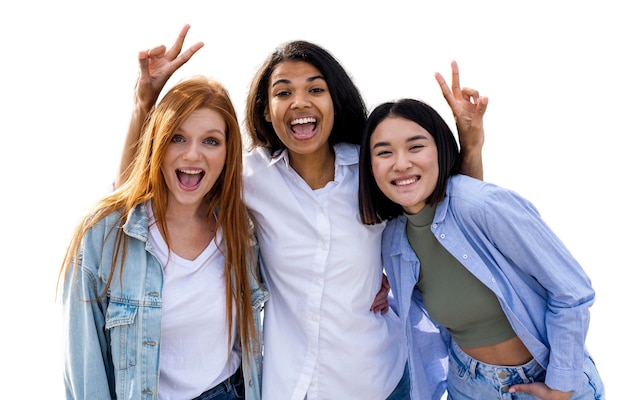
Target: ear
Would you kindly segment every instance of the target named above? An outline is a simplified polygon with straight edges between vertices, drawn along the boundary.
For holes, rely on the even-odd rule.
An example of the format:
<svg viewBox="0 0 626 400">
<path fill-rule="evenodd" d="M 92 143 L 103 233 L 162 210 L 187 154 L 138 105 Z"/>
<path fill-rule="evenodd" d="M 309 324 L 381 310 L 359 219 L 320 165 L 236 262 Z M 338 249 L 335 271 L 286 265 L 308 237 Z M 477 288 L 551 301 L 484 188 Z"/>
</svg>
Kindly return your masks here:
<svg viewBox="0 0 626 400">
<path fill-rule="evenodd" d="M 264 117 L 266 121 L 267 122 L 271 123 L 271 115 L 269 110 L 269 106 L 266 106 L 264 110 Z"/>
</svg>

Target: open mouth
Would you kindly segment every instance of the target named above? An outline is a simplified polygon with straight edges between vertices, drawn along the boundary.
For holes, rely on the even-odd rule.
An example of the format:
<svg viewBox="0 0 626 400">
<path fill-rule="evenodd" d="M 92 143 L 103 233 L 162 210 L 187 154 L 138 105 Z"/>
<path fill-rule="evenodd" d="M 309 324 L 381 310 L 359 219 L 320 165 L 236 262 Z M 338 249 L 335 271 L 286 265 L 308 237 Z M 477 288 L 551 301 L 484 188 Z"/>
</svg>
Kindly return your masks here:
<svg viewBox="0 0 626 400">
<path fill-rule="evenodd" d="M 306 138 L 311 136 L 314 134 L 317 124 L 317 120 L 312 117 L 306 117 L 304 118 L 299 118 L 295 119 L 290 122 L 291 129 L 295 136 L 302 138 Z"/>
<path fill-rule="evenodd" d="M 205 175 L 204 171 L 200 169 L 177 169 L 176 173 L 178 180 L 182 186 L 191 188 L 197 186 Z"/>
</svg>

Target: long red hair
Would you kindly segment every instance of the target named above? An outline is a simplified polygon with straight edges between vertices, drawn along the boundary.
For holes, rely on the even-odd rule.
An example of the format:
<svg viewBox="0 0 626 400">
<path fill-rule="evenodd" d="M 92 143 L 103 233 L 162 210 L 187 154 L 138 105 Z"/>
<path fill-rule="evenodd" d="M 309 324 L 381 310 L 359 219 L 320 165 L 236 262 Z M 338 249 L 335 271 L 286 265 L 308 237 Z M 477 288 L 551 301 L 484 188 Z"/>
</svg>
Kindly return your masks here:
<svg viewBox="0 0 626 400">
<path fill-rule="evenodd" d="M 248 278 L 248 266 L 256 267 L 255 255 L 252 248 L 253 234 L 247 210 L 243 202 L 242 155 L 242 139 L 236 113 L 228 93 L 220 83 L 201 76 L 195 76 L 183 80 L 169 91 L 152 111 L 144 127 L 135 157 L 129 168 L 127 180 L 116 190 L 99 201 L 94 208 L 79 224 L 67 249 L 60 272 L 59 282 L 69 278 L 67 272 L 74 261 L 79 259 L 82 241 L 87 231 L 107 216 L 115 212 L 120 212 L 120 226 L 125 223 L 131 210 L 141 203 L 151 200 L 156 222 L 164 228 L 162 234 L 168 247 L 170 242 L 165 223 L 168 189 L 160 169 L 168 145 L 174 133 L 192 112 L 200 108 L 207 108 L 217 111 L 225 120 L 227 129 L 226 136 L 227 153 L 224 168 L 220 176 L 205 198 L 210 210 L 207 219 L 215 213 L 217 217 L 217 229 L 221 229 L 224 246 L 221 250 L 225 258 L 226 304 L 229 332 L 232 328 L 233 317 L 232 313 L 233 301 L 237 310 L 238 328 L 237 334 L 245 354 L 249 354 L 256 337 L 251 300 L 251 290 Z M 127 238 L 119 228 L 115 233 L 116 250 L 113 255 L 110 275 L 105 289 L 98 298 L 105 296 L 111 282 L 117 260 L 121 259 L 119 275 L 123 269 Z"/>
</svg>

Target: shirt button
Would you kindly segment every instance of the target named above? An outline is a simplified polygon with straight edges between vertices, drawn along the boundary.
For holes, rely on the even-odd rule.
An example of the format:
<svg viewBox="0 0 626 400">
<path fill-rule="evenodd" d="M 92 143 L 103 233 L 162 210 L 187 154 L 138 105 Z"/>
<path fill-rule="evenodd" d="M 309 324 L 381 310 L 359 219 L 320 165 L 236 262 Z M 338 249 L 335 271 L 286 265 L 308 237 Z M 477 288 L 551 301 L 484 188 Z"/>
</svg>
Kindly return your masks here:
<svg viewBox="0 0 626 400">
<path fill-rule="evenodd" d="M 440 238 L 443 239 L 445 239 L 445 234 L 440 234 Z"/>
</svg>

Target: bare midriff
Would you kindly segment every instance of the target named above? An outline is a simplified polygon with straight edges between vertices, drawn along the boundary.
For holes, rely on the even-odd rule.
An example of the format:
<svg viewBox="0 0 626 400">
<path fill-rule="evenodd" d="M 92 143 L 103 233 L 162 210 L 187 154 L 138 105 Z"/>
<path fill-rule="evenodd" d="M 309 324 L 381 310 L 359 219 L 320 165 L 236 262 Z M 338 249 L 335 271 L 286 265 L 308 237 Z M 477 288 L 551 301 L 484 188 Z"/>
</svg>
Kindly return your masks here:
<svg viewBox="0 0 626 400">
<path fill-rule="evenodd" d="M 515 337 L 500 343 L 482 347 L 472 348 L 467 348 L 460 346 L 463 351 L 471 357 L 481 362 L 488 364 L 506 366 L 516 366 L 525 364 L 532 359 L 532 355 L 528 350 L 519 337 L 515 336 Z"/>
</svg>

